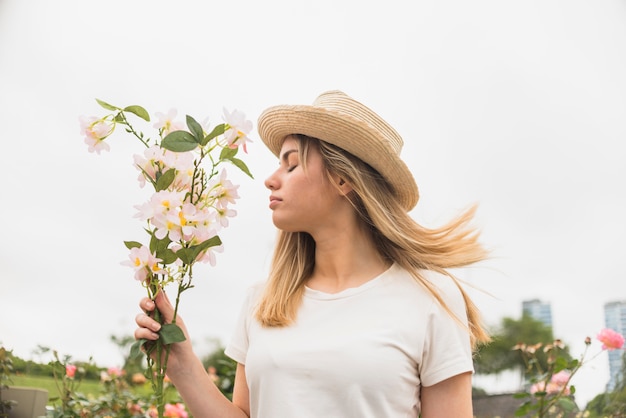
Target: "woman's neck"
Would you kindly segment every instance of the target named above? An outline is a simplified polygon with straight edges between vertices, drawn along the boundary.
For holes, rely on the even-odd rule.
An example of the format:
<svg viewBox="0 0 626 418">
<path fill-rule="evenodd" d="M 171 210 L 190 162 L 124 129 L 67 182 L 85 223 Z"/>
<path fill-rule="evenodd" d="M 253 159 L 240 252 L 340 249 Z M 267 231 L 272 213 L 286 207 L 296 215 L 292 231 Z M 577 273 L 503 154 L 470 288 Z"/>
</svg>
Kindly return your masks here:
<svg viewBox="0 0 626 418">
<path fill-rule="evenodd" d="M 347 228 L 322 240 L 316 240 L 315 264 L 312 276 L 307 280 L 307 286 L 311 288 L 329 293 L 336 293 L 349 288 L 356 287 L 378 276 L 388 269 L 390 264 L 378 251 L 370 235 L 361 228 Z"/>
</svg>

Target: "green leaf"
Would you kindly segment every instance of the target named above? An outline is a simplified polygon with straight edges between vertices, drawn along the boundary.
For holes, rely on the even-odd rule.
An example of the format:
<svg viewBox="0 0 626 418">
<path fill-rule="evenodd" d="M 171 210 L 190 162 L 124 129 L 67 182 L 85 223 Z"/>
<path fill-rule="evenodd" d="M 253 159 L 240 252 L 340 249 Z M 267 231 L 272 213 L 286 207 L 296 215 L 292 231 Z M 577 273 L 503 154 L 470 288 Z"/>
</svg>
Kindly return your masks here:
<svg viewBox="0 0 626 418">
<path fill-rule="evenodd" d="M 238 148 L 234 148 L 224 147 L 221 152 L 220 155 L 220 160 L 229 160 L 235 157 L 238 152 Z"/>
<path fill-rule="evenodd" d="M 121 109 L 117 107 L 109 104 L 108 103 L 103 101 L 96 98 L 97 103 L 102 107 L 108 110 L 114 111 L 119 110 Z"/>
<path fill-rule="evenodd" d="M 164 264 L 171 264 L 175 262 L 178 258 L 178 257 L 170 248 L 162 250 L 158 250 L 156 253 L 157 258 L 160 258 Z"/>
<path fill-rule="evenodd" d="M 527 415 L 531 408 L 531 404 L 527 402 L 524 402 L 515 412 L 515 416 L 517 417 L 521 417 Z"/>
<path fill-rule="evenodd" d="M 188 265 L 193 264 L 200 253 L 213 246 L 220 245 L 222 242 L 218 235 L 211 238 L 197 245 L 188 247 L 189 248 L 183 248 L 177 251 L 177 255 L 184 263 Z"/>
<path fill-rule="evenodd" d="M 180 130 L 169 133 L 162 141 L 161 146 L 166 149 L 175 152 L 183 152 L 190 151 L 196 148 L 199 145 L 195 138 L 190 132 Z"/>
<path fill-rule="evenodd" d="M 155 188 L 157 192 L 163 190 L 165 190 L 171 185 L 175 178 L 176 174 L 176 170 L 173 168 L 167 171 L 159 176 L 156 182 Z"/>
<path fill-rule="evenodd" d="M 194 259 L 186 248 L 180 248 L 176 253 L 177 256 L 183 263 L 188 265 L 192 263 Z"/>
<path fill-rule="evenodd" d="M 125 246 L 129 249 L 135 248 L 139 248 L 143 245 L 142 244 L 136 241 L 124 241 Z"/>
<path fill-rule="evenodd" d="M 568 361 L 563 357 L 559 356 L 555 359 L 554 364 L 554 373 L 557 373 L 567 368 L 568 366 Z"/>
<path fill-rule="evenodd" d="M 204 133 L 202 126 L 192 117 L 188 115 L 186 117 L 186 123 L 190 131 L 194 136 L 196 140 L 197 143 L 203 143 Z"/>
<path fill-rule="evenodd" d="M 560 397 L 557 402 L 561 408 L 567 412 L 570 412 L 575 410 L 576 406 L 575 402 L 570 398 L 566 397 Z"/>
<path fill-rule="evenodd" d="M 179 342 L 185 341 L 185 336 L 182 330 L 178 325 L 170 323 L 171 324 L 163 324 L 159 332 L 160 337 L 163 343 L 167 345 L 174 343 Z"/>
<path fill-rule="evenodd" d="M 139 339 L 133 343 L 131 347 L 129 356 L 129 360 L 134 360 L 138 359 L 144 355 L 143 351 L 141 349 L 144 343 L 145 343 L 149 340 L 143 339 Z"/>
<path fill-rule="evenodd" d="M 149 247 L 151 252 L 159 254 L 158 253 L 167 249 L 171 241 L 167 235 L 163 239 L 159 239 L 153 234 L 150 241 Z"/>
<path fill-rule="evenodd" d="M 132 105 L 124 108 L 123 111 L 132 113 L 148 122 L 150 121 L 150 117 L 148 113 L 143 107 L 136 105 Z"/>
<path fill-rule="evenodd" d="M 243 161 L 235 157 L 238 152 L 238 148 L 234 148 L 224 147 L 220 154 L 220 160 L 225 161 L 229 161 L 232 163 L 247 175 L 251 178 L 254 178 L 247 166 Z"/>
<path fill-rule="evenodd" d="M 254 178 L 247 166 L 242 160 L 235 158 L 231 158 L 229 161 L 239 168 L 242 171 L 251 178 Z"/>
<path fill-rule="evenodd" d="M 209 141 L 218 136 L 223 134 L 225 132 L 226 124 L 222 123 L 222 124 L 216 126 L 209 134 L 205 136 L 201 143 L 202 146 L 206 145 Z"/>
</svg>

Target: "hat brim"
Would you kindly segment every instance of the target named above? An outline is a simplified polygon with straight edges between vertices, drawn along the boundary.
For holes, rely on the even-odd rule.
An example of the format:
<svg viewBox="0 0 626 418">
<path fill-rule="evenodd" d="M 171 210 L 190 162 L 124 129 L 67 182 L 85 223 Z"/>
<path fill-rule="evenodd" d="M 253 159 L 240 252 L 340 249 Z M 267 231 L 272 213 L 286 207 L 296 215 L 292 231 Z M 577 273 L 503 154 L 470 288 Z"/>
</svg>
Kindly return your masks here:
<svg viewBox="0 0 626 418">
<path fill-rule="evenodd" d="M 281 105 L 268 108 L 259 116 L 257 129 L 261 138 L 273 154 L 279 156 L 283 141 L 288 135 L 301 134 L 325 141 L 341 148 L 359 158 L 374 168 L 386 179 L 402 206 L 408 211 L 415 206 L 419 198 L 418 187 L 411 172 L 385 139 L 381 137 L 380 132 L 368 124 L 347 114 L 330 111 L 320 107 L 305 105 Z"/>
</svg>

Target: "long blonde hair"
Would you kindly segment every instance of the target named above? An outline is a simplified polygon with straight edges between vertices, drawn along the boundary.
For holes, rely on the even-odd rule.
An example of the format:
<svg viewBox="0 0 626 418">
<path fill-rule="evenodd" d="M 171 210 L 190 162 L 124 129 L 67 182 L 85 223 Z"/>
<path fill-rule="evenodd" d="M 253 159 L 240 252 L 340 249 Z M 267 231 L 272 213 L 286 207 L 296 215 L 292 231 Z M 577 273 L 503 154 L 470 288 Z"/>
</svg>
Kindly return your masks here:
<svg viewBox="0 0 626 418">
<path fill-rule="evenodd" d="M 468 226 L 474 215 L 475 208 L 471 208 L 441 227 L 434 229 L 425 228 L 412 219 L 395 197 L 387 182 L 369 165 L 356 157 L 331 144 L 301 135 L 293 135 L 297 140 L 301 163 L 305 169 L 309 147 L 314 146 L 319 149 L 328 177 L 333 173 L 348 182 L 353 187 L 349 198 L 381 255 L 386 259 L 395 263 L 406 270 L 435 297 L 448 313 L 454 316 L 434 286 L 420 274 L 421 270 L 432 270 L 449 276 L 459 288 L 465 300 L 470 338 L 473 347 L 490 339 L 482 324 L 478 309 L 459 282 L 447 269 L 470 265 L 486 258 L 487 252 L 478 242 L 478 232 Z M 315 258 L 315 242 L 308 233 L 279 231 L 267 285 L 256 311 L 256 317 L 263 326 L 276 327 L 290 325 L 295 319 L 303 296 L 306 280 L 312 275 Z"/>
</svg>

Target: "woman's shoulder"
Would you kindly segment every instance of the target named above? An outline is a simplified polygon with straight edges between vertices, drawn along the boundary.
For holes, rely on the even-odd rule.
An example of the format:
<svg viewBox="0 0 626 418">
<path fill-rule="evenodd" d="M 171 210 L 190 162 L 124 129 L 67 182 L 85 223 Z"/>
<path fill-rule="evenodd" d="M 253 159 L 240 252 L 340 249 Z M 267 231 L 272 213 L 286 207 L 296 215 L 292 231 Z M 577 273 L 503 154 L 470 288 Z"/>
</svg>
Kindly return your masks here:
<svg viewBox="0 0 626 418">
<path fill-rule="evenodd" d="M 255 281 L 247 286 L 244 291 L 244 294 L 241 300 L 241 306 L 240 304 L 241 314 L 239 315 L 244 315 L 248 317 L 252 316 L 257 307 L 260 300 L 262 296 L 265 285 L 265 282 L 261 281 Z"/>
<path fill-rule="evenodd" d="M 265 288 L 266 282 L 264 281 L 258 280 L 249 285 L 246 290 L 246 300 L 249 304 L 253 304 L 257 302 L 261 297 Z"/>
</svg>

